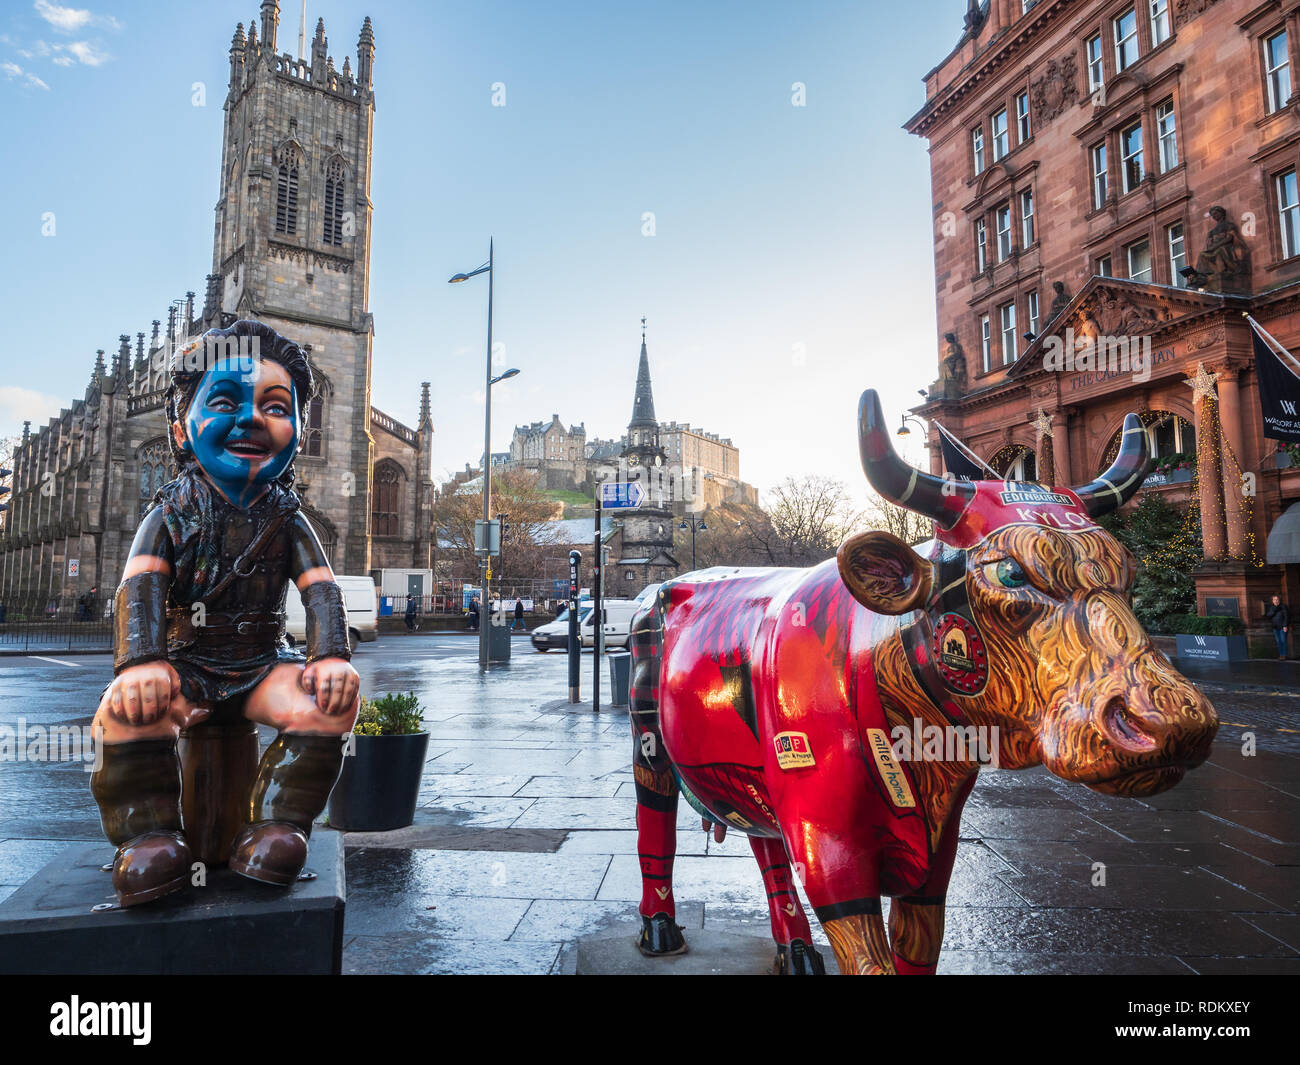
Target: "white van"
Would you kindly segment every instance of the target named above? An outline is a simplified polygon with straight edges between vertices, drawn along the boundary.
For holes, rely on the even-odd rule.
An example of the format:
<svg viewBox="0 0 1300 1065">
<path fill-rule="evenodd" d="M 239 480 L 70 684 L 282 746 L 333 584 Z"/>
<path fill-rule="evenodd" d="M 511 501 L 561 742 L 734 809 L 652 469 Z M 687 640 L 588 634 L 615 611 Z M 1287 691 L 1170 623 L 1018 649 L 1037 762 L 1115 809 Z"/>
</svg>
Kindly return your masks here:
<svg viewBox="0 0 1300 1065">
<path fill-rule="evenodd" d="M 533 647 L 540 652 L 545 652 L 551 649 L 567 649 L 568 639 L 569 607 L 565 606 L 554 620 L 532 630 L 530 637 Z M 579 631 L 583 646 L 591 646 L 592 642 L 591 635 L 593 631 L 591 619 L 593 604 L 589 599 L 579 602 Z"/>
<path fill-rule="evenodd" d="M 603 642 L 606 649 L 615 648 L 628 648 L 630 638 L 630 624 L 633 616 L 641 604 L 638 600 L 615 599 L 606 601 L 602 604 L 605 614 Z"/>
<path fill-rule="evenodd" d="M 371 642 L 377 639 L 377 625 L 378 605 L 377 592 L 373 578 L 366 576 L 335 575 L 335 580 L 342 592 L 348 617 L 349 645 L 354 650 L 358 642 Z M 286 634 L 291 646 L 304 645 L 306 639 L 305 614 L 299 590 L 291 581 L 286 596 Z"/>
</svg>

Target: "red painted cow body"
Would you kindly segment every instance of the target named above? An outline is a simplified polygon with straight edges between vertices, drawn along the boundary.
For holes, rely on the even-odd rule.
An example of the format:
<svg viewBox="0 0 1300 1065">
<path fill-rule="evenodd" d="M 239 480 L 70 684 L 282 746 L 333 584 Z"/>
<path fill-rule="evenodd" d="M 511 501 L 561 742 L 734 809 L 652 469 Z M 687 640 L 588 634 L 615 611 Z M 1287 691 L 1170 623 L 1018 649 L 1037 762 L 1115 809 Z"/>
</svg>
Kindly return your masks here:
<svg viewBox="0 0 1300 1065">
<path fill-rule="evenodd" d="M 809 569 L 712 569 L 666 583 L 634 618 L 632 714 L 643 895 L 641 949 L 650 955 L 686 949 L 675 922 L 671 884 L 678 790 L 707 818 L 749 834 L 767 886 L 779 972 L 822 971 L 789 873 L 793 865 L 845 971 L 927 973 L 936 968 L 961 812 L 983 758 L 1008 769 L 1037 764 L 1111 794 L 1150 794 L 1171 786 L 1207 754 L 1217 723 L 1211 705 L 1153 647 L 1127 606 L 1134 561 L 1093 519 L 1140 485 L 1149 459 L 1144 431 L 1127 432 L 1117 465 L 1091 485 L 1075 490 L 1009 482 L 945 483 L 907 467 L 892 454 L 874 393 L 863 395 L 861 431 L 864 469 L 880 494 L 936 517 L 936 540 L 914 551 L 885 532 L 858 533 L 841 547 L 838 558 Z M 902 736 L 941 735 L 957 742 L 913 751 Z M 882 918 L 881 895 L 892 897 L 888 936 Z"/>
</svg>

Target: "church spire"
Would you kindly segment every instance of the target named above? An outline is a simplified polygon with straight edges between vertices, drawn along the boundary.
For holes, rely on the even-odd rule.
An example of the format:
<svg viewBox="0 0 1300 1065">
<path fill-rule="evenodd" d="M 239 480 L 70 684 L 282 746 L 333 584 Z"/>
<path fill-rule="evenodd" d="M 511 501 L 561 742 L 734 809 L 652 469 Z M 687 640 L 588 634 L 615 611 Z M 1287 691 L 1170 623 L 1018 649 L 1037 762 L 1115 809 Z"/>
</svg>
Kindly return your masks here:
<svg viewBox="0 0 1300 1065">
<path fill-rule="evenodd" d="M 645 335 L 646 318 L 642 316 L 642 339 L 632 417 L 629 426 L 629 434 L 635 427 L 653 427 L 657 428 Z"/>
</svg>

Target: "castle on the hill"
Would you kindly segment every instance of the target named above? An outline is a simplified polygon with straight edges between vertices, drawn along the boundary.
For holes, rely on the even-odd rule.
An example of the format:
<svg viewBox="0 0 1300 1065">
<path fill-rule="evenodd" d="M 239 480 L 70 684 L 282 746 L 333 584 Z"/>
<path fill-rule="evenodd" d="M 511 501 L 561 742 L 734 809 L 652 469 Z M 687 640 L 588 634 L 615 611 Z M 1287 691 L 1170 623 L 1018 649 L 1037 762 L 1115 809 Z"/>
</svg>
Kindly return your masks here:
<svg viewBox="0 0 1300 1065">
<path fill-rule="evenodd" d="M 156 319 L 147 348 L 144 333 L 121 335 L 110 365 L 99 350 L 84 395 L 34 433 L 28 422 L 13 457 L 12 497 L 0 549 L 0 598 L 71 599 L 96 585 L 102 598 L 116 585 L 137 523 L 157 488 L 173 475 L 163 408 L 169 353 L 205 330 L 245 318 L 260 319 L 306 348 L 319 386 L 309 405 L 298 469 L 298 492 L 337 572 L 362 575 L 386 567 L 430 566 L 430 384 L 424 383 L 416 429 L 369 405 L 374 329 L 369 307 L 374 34 L 368 16 L 359 31 L 355 73 L 347 57 L 337 70 L 320 20 L 310 45 L 310 58 L 277 52 L 278 2 L 262 0 L 259 26 L 237 27 L 231 45 L 212 265 L 201 308 L 191 291 L 168 307 L 166 333 Z"/>
</svg>

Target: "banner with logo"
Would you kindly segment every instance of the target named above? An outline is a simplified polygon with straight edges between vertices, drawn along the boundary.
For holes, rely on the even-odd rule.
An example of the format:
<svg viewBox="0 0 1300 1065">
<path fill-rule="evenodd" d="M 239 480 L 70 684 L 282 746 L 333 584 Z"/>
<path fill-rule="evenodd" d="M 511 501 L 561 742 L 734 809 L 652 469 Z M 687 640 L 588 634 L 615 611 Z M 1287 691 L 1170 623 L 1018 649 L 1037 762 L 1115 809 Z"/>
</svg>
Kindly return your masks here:
<svg viewBox="0 0 1300 1065">
<path fill-rule="evenodd" d="M 1253 346 L 1265 437 L 1286 442 L 1300 443 L 1300 376 L 1278 353 L 1269 341 L 1277 342 L 1270 336 L 1266 339 L 1262 331 L 1251 318 Z"/>
</svg>

